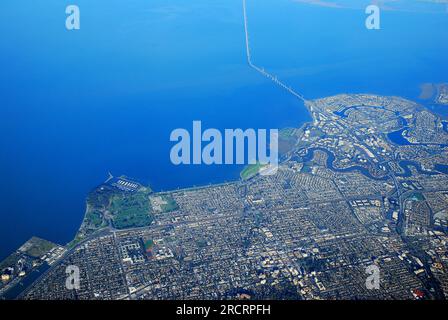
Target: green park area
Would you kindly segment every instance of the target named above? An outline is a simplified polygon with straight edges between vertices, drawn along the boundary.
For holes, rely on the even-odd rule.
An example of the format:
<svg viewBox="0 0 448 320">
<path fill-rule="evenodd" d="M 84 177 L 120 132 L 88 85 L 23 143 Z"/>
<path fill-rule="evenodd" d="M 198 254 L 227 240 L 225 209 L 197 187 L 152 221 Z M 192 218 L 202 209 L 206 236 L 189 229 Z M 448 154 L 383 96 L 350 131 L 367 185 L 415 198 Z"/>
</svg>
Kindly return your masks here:
<svg viewBox="0 0 448 320">
<path fill-rule="evenodd" d="M 93 210 L 88 210 L 85 217 L 85 221 L 90 228 L 96 229 L 101 227 L 105 225 L 105 223 L 102 218 L 101 212 L 100 211 L 96 209 L 91 209 Z"/>
<path fill-rule="evenodd" d="M 247 165 L 242 171 L 240 174 L 241 179 L 243 180 L 247 180 L 251 178 L 256 175 L 263 166 L 263 165 L 258 162 L 255 164 Z"/>
<path fill-rule="evenodd" d="M 29 240 L 19 248 L 19 251 L 28 255 L 35 258 L 40 257 L 45 254 L 53 248 L 57 246 L 57 245 L 47 240 L 36 237 L 33 237 Z"/>
<path fill-rule="evenodd" d="M 125 193 L 114 195 L 111 199 L 109 210 L 113 216 L 112 218 L 114 227 L 118 229 L 123 229 L 127 228 L 149 226 L 153 219 L 149 198 L 150 191 L 143 190 L 135 193 Z"/>
</svg>

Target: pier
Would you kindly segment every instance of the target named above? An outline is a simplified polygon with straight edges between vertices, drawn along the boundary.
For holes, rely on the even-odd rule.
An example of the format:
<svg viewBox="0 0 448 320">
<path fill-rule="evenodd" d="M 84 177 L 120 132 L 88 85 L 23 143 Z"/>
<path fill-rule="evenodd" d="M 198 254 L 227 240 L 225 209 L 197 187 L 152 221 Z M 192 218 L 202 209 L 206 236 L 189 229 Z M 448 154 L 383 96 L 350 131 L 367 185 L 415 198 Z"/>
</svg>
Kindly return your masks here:
<svg viewBox="0 0 448 320">
<path fill-rule="evenodd" d="M 248 28 L 248 24 L 246 4 L 246 0 L 243 0 L 243 4 L 244 26 L 245 32 L 246 50 L 247 62 L 250 67 L 267 78 L 272 81 L 277 85 L 284 89 L 291 94 L 297 98 L 305 102 L 305 98 L 299 93 L 281 81 L 274 75 L 266 71 L 265 69 L 254 64 L 252 61 L 250 46 Z"/>
</svg>

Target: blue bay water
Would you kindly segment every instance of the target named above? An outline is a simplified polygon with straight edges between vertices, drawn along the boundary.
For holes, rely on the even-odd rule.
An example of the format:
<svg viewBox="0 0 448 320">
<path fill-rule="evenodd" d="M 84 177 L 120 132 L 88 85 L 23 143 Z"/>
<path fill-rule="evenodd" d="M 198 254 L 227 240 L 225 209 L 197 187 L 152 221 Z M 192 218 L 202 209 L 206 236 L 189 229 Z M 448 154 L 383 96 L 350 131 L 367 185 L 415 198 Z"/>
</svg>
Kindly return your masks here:
<svg viewBox="0 0 448 320">
<path fill-rule="evenodd" d="M 158 191 L 238 179 L 241 166 L 173 166 L 169 158 L 169 133 L 176 128 L 190 128 L 193 120 L 201 120 L 204 127 L 225 128 L 277 128 L 300 125 L 311 118 L 302 104 L 248 67 L 245 58 L 241 0 L 190 1 L 170 0 L 95 1 L 77 0 L 81 13 L 81 30 L 72 32 L 65 30 L 65 11 L 68 1 L 48 0 L 39 3 L 29 0 L 4 0 L 0 5 L 0 153 L 0 173 L 3 181 L 0 185 L 0 258 L 4 257 L 33 235 L 64 244 L 73 237 L 83 217 L 87 192 L 106 179 L 108 171 L 116 175 L 125 174 L 151 186 Z M 309 98 L 347 92 L 365 92 L 400 95 L 416 99 L 420 83 L 447 81 L 447 15 L 386 12 L 383 21 L 383 29 L 376 34 L 363 29 L 365 14 L 358 10 L 339 10 L 306 5 L 287 0 L 248 0 L 250 35 L 254 61 L 279 76 Z"/>
<path fill-rule="evenodd" d="M 420 11 L 388 10 L 381 10 L 381 30 L 366 30 L 364 7 L 358 3 L 370 4 L 369 0 L 341 0 L 336 3 L 358 4 L 359 9 L 337 9 L 326 7 L 300 4 L 292 5 L 290 0 L 279 0 L 273 5 L 271 0 L 248 1 L 248 10 L 254 12 L 251 24 L 252 41 L 251 42 L 255 63 L 275 73 L 309 98 L 315 98 L 342 93 L 371 93 L 385 95 L 397 95 L 416 100 L 419 95 L 421 83 L 439 83 L 447 81 L 448 67 L 448 6 L 418 3 Z M 406 1 L 411 9 L 417 1 Z"/>
</svg>

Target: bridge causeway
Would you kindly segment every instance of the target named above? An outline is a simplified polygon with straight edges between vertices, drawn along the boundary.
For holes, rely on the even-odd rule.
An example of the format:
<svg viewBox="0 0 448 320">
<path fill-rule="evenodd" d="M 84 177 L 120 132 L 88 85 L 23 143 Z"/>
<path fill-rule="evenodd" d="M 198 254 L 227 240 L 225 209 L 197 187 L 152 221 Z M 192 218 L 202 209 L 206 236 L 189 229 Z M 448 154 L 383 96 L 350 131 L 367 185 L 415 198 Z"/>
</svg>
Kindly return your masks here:
<svg viewBox="0 0 448 320">
<path fill-rule="evenodd" d="M 305 98 L 299 93 L 281 81 L 274 75 L 270 73 L 263 68 L 256 65 L 252 62 L 251 52 L 250 48 L 248 28 L 248 24 L 246 4 L 246 0 L 243 0 L 243 5 L 244 25 L 245 31 L 246 51 L 247 61 L 249 66 L 256 71 L 272 81 L 276 84 L 284 89 L 297 98 L 305 102 Z"/>
</svg>

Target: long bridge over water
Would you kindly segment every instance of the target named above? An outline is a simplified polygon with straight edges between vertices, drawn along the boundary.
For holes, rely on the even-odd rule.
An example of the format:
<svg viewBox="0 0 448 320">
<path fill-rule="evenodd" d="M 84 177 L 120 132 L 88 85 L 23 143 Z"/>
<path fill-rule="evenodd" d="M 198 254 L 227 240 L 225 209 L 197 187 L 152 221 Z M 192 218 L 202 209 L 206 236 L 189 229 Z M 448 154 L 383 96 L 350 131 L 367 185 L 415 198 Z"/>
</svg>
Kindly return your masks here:
<svg viewBox="0 0 448 320">
<path fill-rule="evenodd" d="M 246 4 L 246 0 L 243 0 L 244 26 L 245 30 L 246 52 L 247 60 L 249 66 L 281 87 L 302 101 L 306 101 L 304 97 L 293 89 L 281 81 L 274 75 L 266 71 L 264 68 L 256 66 L 252 61 L 249 41 L 248 24 Z"/>
</svg>

